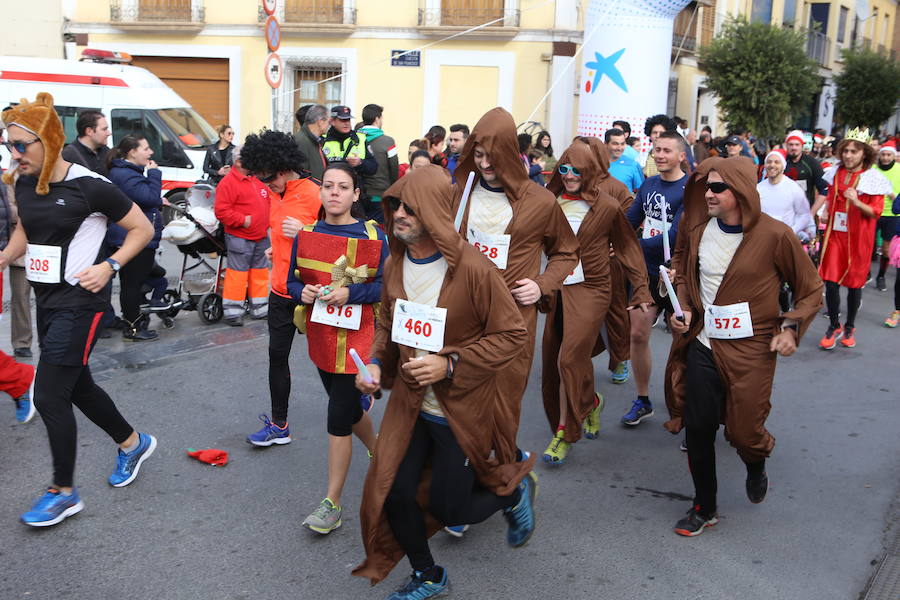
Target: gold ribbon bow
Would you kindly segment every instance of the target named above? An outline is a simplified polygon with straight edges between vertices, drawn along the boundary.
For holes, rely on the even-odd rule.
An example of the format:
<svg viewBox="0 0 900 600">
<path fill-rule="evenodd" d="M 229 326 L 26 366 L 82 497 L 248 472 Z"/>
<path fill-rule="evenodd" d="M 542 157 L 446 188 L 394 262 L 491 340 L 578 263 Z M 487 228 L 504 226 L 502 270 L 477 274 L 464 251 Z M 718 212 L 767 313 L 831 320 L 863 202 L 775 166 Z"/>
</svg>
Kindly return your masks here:
<svg viewBox="0 0 900 600">
<path fill-rule="evenodd" d="M 364 283 L 368 276 L 368 266 L 365 264 L 355 267 L 348 266 L 348 260 L 346 255 L 342 255 L 335 261 L 334 266 L 331 270 L 332 281 L 331 285 L 336 288 L 352 284 Z"/>
</svg>

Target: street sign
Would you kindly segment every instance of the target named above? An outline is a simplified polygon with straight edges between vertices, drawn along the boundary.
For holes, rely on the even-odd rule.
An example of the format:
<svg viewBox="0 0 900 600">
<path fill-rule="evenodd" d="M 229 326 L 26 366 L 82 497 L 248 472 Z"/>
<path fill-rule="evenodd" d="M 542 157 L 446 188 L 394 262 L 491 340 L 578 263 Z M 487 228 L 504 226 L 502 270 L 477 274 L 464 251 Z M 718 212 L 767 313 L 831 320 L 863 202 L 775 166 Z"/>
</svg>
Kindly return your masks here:
<svg viewBox="0 0 900 600">
<path fill-rule="evenodd" d="M 269 16 L 266 21 L 265 26 L 265 35 L 268 48 L 271 52 L 277 51 L 280 45 L 280 26 L 275 16 Z"/>
<path fill-rule="evenodd" d="M 421 58 L 420 51 L 416 50 L 415 51 L 393 50 L 391 52 L 391 66 L 412 67 L 420 67 L 421 63 Z"/>
<path fill-rule="evenodd" d="M 284 63 L 278 54 L 273 52 L 267 56 L 265 64 L 265 74 L 268 85 L 274 89 L 280 87 L 283 79 Z"/>
<path fill-rule="evenodd" d="M 267 15 L 271 16 L 275 13 L 277 6 L 277 0 L 263 0 L 263 9 Z"/>
</svg>

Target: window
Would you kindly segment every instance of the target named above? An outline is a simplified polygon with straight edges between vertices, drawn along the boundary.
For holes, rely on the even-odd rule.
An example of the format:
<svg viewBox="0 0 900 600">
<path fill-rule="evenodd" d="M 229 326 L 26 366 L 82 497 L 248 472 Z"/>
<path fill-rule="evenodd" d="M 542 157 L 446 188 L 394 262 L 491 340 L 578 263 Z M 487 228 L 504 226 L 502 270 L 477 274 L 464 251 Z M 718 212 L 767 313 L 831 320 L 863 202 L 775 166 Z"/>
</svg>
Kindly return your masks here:
<svg viewBox="0 0 900 600">
<path fill-rule="evenodd" d="M 294 85 L 294 112 L 302 106 L 310 104 L 321 104 L 329 108 L 340 104 L 343 78 L 338 76 L 342 73 L 342 69 L 338 67 L 299 67 L 295 70 Z M 294 132 L 298 131 L 302 125 L 294 119 L 293 124 Z"/>
<path fill-rule="evenodd" d="M 344 23 L 344 0 L 286 0 L 284 8 L 284 21 L 290 23 Z"/>
<path fill-rule="evenodd" d="M 172 108 L 156 110 L 156 113 L 179 139 L 185 145 L 193 149 L 203 149 L 218 140 L 218 136 L 215 130 L 191 108 Z"/>
<path fill-rule="evenodd" d="M 82 112 L 89 110 L 100 110 L 94 109 L 74 107 L 55 105 L 54 107 L 62 123 L 64 130 L 66 143 L 71 143 L 78 138 L 76 126 L 78 115 Z"/>
<path fill-rule="evenodd" d="M 783 20 L 783 25 L 793 27 L 795 23 L 796 10 L 797 6 L 797 0 L 784 0 Z"/>
<path fill-rule="evenodd" d="M 504 0 L 441 0 L 441 25 L 477 25 L 504 17 Z M 497 27 L 503 23 L 496 23 Z"/>
<path fill-rule="evenodd" d="M 809 30 L 817 32 L 826 35 L 828 30 L 830 3 L 811 3 L 809 22 Z"/>
<path fill-rule="evenodd" d="M 840 7 L 839 20 L 837 34 L 837 40 L 838 44 L 843 44 L 846 38 L 846 34 L 847 22 L 849 14 L 849 8 L 842 6 Z"/>
<path fill-rule="evenodd" d="M 752 4 L 751 17 L 751 22 L 771 23 L 772 17 L 772 0 L 753 0 Z"/>
<path fill-rule="evenodd" d="M 113 109 L 112 114 L 112 132 L 114 145 L 118 144 L 124 136 L 135 134 L 146 138 L 149 145 L 153 151 L 153 159 L 161 166 L 180 168 L 189 168 L 190 163 L 180 146 L 173 138 L 170 131 L 163 123 L 159 116 L 150 111 L 135 109 Z"/>
<path fill-rule="evenodd" d="M 192 9 L 192 0 L 139 0 L 138 11 L 140 21 L 151 21 L 155 20 L 168 21 L 191 21 Z"/>
</svg>

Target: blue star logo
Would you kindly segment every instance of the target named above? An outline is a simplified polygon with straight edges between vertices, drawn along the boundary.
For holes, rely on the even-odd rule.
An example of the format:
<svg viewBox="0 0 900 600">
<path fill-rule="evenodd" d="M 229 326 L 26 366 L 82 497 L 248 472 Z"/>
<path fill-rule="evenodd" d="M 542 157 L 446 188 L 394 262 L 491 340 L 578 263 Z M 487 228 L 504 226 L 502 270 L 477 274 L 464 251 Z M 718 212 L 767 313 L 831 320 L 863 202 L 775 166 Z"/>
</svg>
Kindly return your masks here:
<svg viewBox="0 0 900 600">
<path fill-rule="evenodd" d="M 626 49 L 623 48 L 608 57 L 604 57 L 599 53 L 595 51 L 595 60 L 584 64 L 587 68 L 595 71 L 592 88 L 592 92 L 596 91 L 601 78 L 604 74 L 623 91 L 628 92 L 628 90 L 623 77 L 615 64 L 621 57 Z"/>
</svg>

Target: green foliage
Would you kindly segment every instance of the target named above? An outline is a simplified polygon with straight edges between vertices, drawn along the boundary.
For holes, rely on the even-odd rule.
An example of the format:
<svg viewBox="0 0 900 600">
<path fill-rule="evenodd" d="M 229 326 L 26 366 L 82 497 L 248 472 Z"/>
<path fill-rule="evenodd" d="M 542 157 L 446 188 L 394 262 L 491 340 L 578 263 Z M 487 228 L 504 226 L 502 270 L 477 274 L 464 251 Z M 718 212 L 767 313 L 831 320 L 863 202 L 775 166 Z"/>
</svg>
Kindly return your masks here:
<svg viewBox="0 0 900 600">
<path fill-rule="evenodd" d="M 707 74 L 706 85 L 717 95 L 717 105 L 729 125 L 746 127 L 759 137 L 780 137 L 794 117 L 803 113 L 820 86 L 816 63 L 806 55 L 806 34 L 762 23 L 749 23 L 743 19 L 733 19 L 724 25 L 721 35 L 708 46 L 701 49 L 700 57 Z"/>
<path fill-rule="evenodd" d="M 873 51 L 872 50 L 844 50 L 843 55 L 844 69 L 834 80 L 837 88 L 837 95 L 835 107 L 836 115 L 842 123 L 851 127 L 861 126 L 876 128 L 891 116 L 900 97 L 900 64 Z"/>
</svg>

